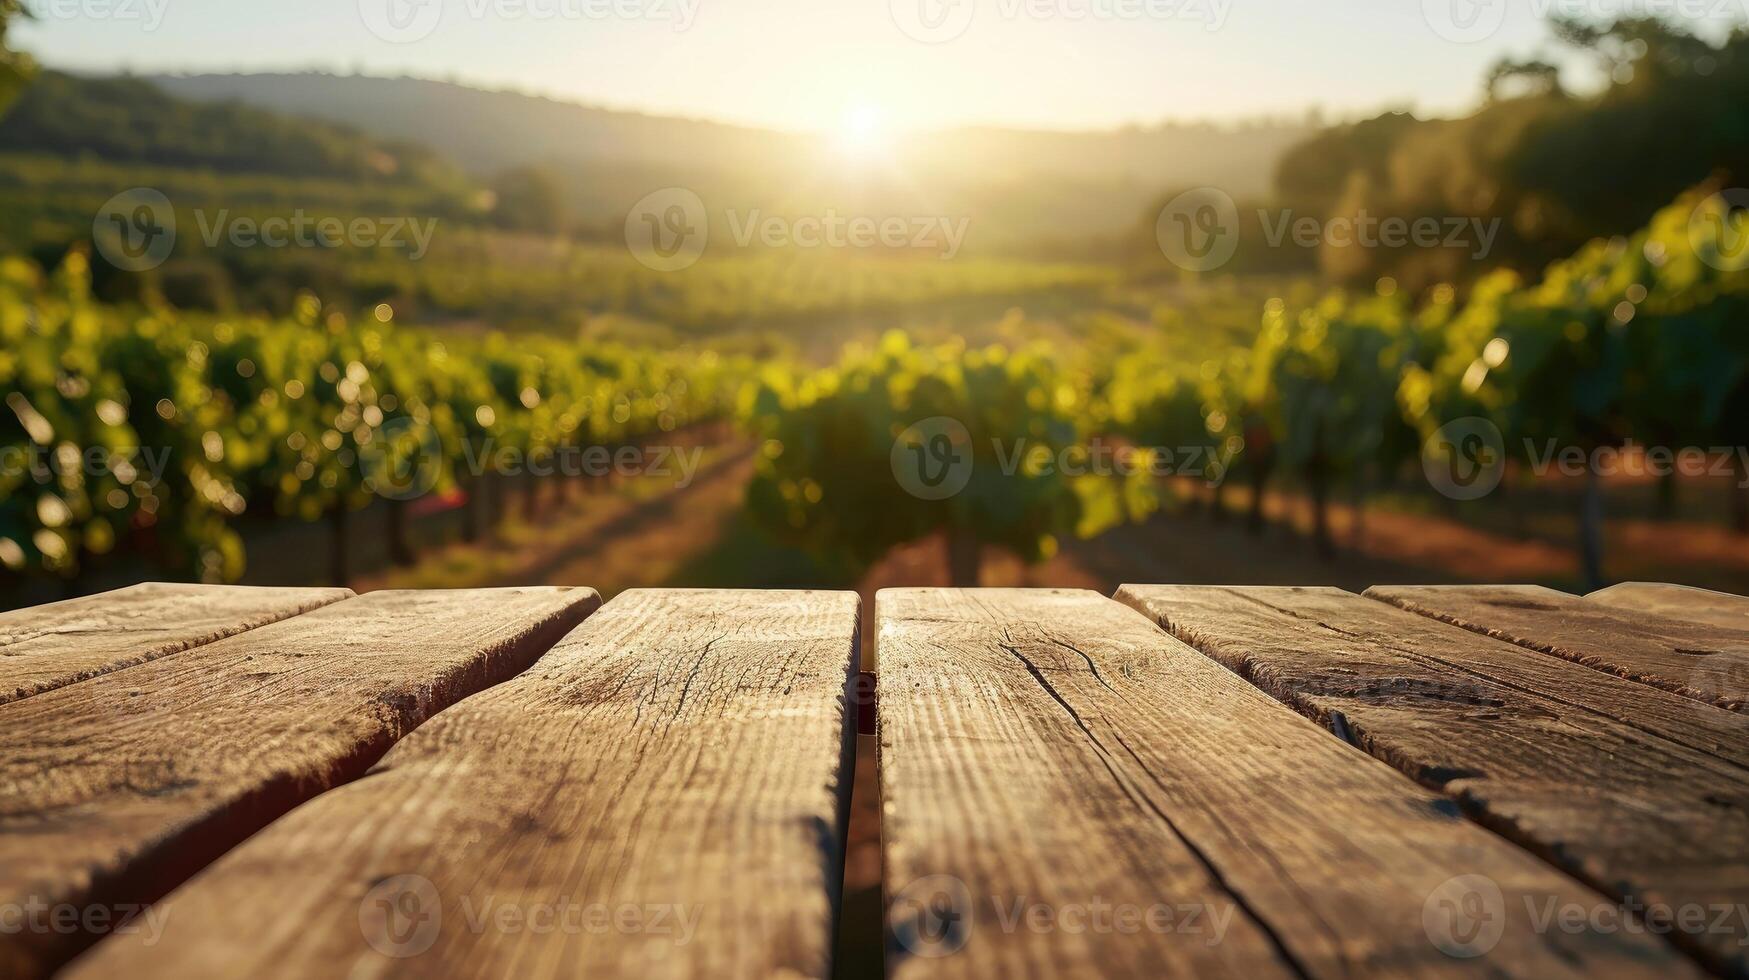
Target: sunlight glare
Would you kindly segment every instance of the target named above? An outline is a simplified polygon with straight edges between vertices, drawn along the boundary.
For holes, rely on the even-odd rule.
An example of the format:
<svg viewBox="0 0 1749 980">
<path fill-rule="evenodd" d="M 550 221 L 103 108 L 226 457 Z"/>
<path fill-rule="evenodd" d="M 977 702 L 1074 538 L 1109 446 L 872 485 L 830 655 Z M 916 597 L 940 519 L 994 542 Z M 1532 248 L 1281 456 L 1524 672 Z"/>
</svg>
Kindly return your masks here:
<svg viewBox="0 0 1749 980">
<path fill-rule="evenodd" d="M 884 149 L 886 144 L 885 119 L 878 107 L 867 104 L 858 104 L 846 111 L 841 120 L 835 142 L 836 148 L 842 156 L 853 159 L 868 159 Z"/>
</svg>

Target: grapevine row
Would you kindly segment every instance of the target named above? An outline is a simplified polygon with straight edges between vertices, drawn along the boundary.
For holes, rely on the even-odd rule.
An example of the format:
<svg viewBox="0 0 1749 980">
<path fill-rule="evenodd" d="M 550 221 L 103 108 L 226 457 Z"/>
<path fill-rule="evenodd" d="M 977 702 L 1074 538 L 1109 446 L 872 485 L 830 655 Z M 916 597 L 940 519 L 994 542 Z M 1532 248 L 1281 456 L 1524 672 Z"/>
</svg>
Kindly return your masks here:
<svg viewBox="0 0 1749 980">
<path fill-rule="evenodd" d="M 201 317 L 165 309 L 128 311 L 92 302 L 85 259 L 76 252 L 50 276 L 16 259 L 0 265 L 0 386 L 7 404 L 0 418 L 0 569 L 15 574 L 75 575 L 88 561 L 124 546 L 147 553 L 174 573 L 210 581 L 236 580 L 246 561 L 235 523 L 247 513 L 308 521 L 360 508 L 379 495 L 395 500 L 455 490 L 477 476 L 484 449 L 534 453 L 570 446 L 620 446 L 725 414 L 746 365 L 711 353 L 650 351 L 540 337 L 442 336 L 397 325 L 386 305 L 359 323 L 305 295 L 292 316 L 281 319 Z"/>
</svg>

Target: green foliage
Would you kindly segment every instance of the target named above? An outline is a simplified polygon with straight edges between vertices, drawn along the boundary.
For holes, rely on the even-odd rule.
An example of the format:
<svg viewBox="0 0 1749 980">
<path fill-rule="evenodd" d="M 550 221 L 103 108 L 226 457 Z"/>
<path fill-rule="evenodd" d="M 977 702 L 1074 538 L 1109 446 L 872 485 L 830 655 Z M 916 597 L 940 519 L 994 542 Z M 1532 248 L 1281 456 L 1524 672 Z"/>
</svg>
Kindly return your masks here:
<svg viewBox="0 0 1749 980">
<path fill-rule="evenodd" d="M 1417 445 L 1404 423 L 1395 401 L 1399 380 L 1414 350 L 1407 306 L 1393 287 L 1371 296 L 1358 297 L 1335 293 L 1304 309 L 1293 311 L 1274 301 L 1265 310 L 1263 325 L 1250 359 L 1259 391 L 1252 401 L 1262 407 L 1284 464 L 1313 469 L 1322 476 L 1353 475 L 1370 465 L 1393 470 Z"/>
<path fill-rule="evenodd" d="M 1615 444 L 1633 435 L 1641 440 L 1706 445 L 1718 440 L 1741 443 L 1745 422 L 1739 411 L 1749 390 L 1749 347 L 1741 327 L 1749 311 L 1749 263 L 1743 262 L 1749 219 L 1704 188 L 1684 195 L 1655 215 L 1649 225 L 1631 237 L 1596 241 L 1548 269 L 1540 284 L 1526 287 L 1512 273 L 1498 273 L 1483 282 L 1444 328 L 1443 347 L 1406 377 L 1400 393 L 1405 410 L 1424 432 L 1449 419 L 1481 414 L 1497 422 L 1512 450 L 1549 441 L 1585 447 Z"/>
<path fill-rule="evenodd" d="M 1361 489 L 1403 471 L 1441 425 L 1475 416 L 1499 427 L 1508 451 L 1522 459 L 1544 458 L 1551 447 L 1589 449 L 1628 441 L 1666 447 L 1743 445 L 1749 436 L 1749 300 L 1749 212 L 1708 185 L 1677 197 L 1632 236 L 1595 239 L 1551 266 L 1534 283 L 1512 270 L 1499 270 L 1475 282 L 1464 297 L 1449 283 L 1433 286 L 1418 305 L 1389 278 L 1372 291 L 1270 299 L 1254 341 L 1246 348 L 1211 342 L 1167 357 L 1168 342 L 1111 354 L 1115 365 L 1102 375 L 1112 428 L 1142 442 L 1171 444 L 1203 433 L 1230 449 L 1227 468 L 1249 475 L 1255 492 L 1278 463 L 1305 482 L 1321 513 L 1330 483 L 1345 480 Z M 1327 521 L 1317 521 L 1318 535 L 1327 544 Z"/>
<path fill-rule="evenodd" d="M 806 373 L 772 371 L 745 395 L 744 411 L 753 430 L 764 440 L 757 477 L 748 492 L 748 508 L 772 531 L 857 567 L 867 567 L 894 546 L 939 531 L 1006 548 L 1028 561 L 1055 554 L 1061 534 L 1087 533 L 1123 519 L 1122 502 L 1110 493 L 1109 481 L 1068 476 L 1058 464 L 1060 452 L 1087 444 L 1085 391 L 1043 347 L 968 349 L 957 343 L 921 347 L 903 334 L 889 333 L 875 349 L 850 349 L 836 366 Z M 956 419 L 970 439 L 956 448 L 971 455 L 971 474 L 964 489 L 944 499 L 928 500 L 908 492 L 894 474 L 894 446 L 916 422 L 937 418 Z"/>
<path fill-rule="evenodd" d="M 941 307 L 959 300 L 1016 298 L 1053 290 L 1088 290 L 1114 281 L 1111 270 L 1086 265 L 961 257 L 951 262 L 918 258 L 859 256 L 780 249 L 750 249 L 706 254 L 696 265 L 679 272 L 658 272 L 641 265 L 622 245 L 564 244 L 537 246 L 445 229 L 429 257 L 415 264 L 389 255 L 366 255 L 343 269 L 347 288 L 363 298 L 385 298 L 414 310 L 487 317 L 500 324 L 548 329 L 584 314 L 628 314 L 689 332 L 718 334 L 750 326 L 781 330 L 798 326 L 815 331 L 836 329 L 839 321 L 864 315 Z"/>
<path fill-rule="evenodd" d="M 188 577 L 227 581 L 242 573 L 244 554 L 234 523 L 246 514 L 312 520 L 335 509 L 361 507 L 378 492 L 443 491 L 479 468 L 491 449 L 534 451 L 585 445 L 615 446 L 721 415 L 730 405 L 745 364 L 683 350 L 659 353 L 538 338 L 444 338 L 389 323 L 390 311 L 356 325 L 305 293 L 291 318 L 215 319 L 160 309 L 131 314 L 92 303 L 84 257 L 75 252 L 51 280 L 17 259 L 0 267 L 0 386 L 7 408 L 0 418 L 0 565 L 11 572 L 73 575 L 83 563 L 126 543 Z"/>
<path fill-rule="evenodd" d="M 1246 384 L 1250 371 L 1250 350 L 1235 345 L 1200 362 L 1189 356 L 1174 357 L 1165 345 L 1150 345 L 1115 356 L 1109 377 L 1098 392 L 1109 431 L 1153 452 L 1172 454 L 1170 472 L 1200 478 L 1213 482 L 1224 479 L 1235 459 L 1245 450 L 1245 420 L 1249 404 Z M 1131 488 L 1132 510 L 1148 508 Z"/>
<path fill-rule="evenodd" d="M 1249 294 L 1209 289 L 1149 318 L 1087 317 L 1073 327 L 1078 347 L 1041 340 L 1056 326 L 1004 322 L 1001 346 L 921 342 L 896 332 L 823 368 L 751 363 L 706 352 L 659 352 L 545 336 L 441 336 L 395 325 L 390 313 L 357 324 L 301 293 L 289 318 L 219 318 L 152 306 L 130 312 L 93 304 L 79 252 L 47 280 L 26 262 L 8 262 L 0 279 L 1 448 L 13 462 L 0 489 L 0 560 L 12 569 L 63 575 L 119 545 L 150 551 L 191 577 L 234 578 L 243 559 L 235 521 L 263 512 L 304 520 L 366 503 L 389 476 L 426 464 L 436 492 L 462 482 L 483 443 L 523 450 L 625 442 L 736 409 L 761 445 L 747 507 L 768 530 L 851 567 L 867 567 L 896 545 L 934 534 L 1000 546 L 1030 561 L 1051 556 L 1066 535 L 1089 535 L 1148 513 L 1157 503 L 1146 459 L 1125 473 L 1078 472 L 1063 463 L 1106 440 L 1151 450 L 1213 449 L 1214 477 L 1248 466 L 1257 484 L 1276 460 L 1323 500 L 1328 483 L 1397 473 L 1439 425 L 1476 414 L 1496 422 L 1514 453 L 1548 443 L 1597 447 L 1633 437 L 1665 444 L 1742 444 L 1748 419 L 1749 219 L 1704 188 L 1679 197 L 1633 237 L 1595 240 L 1529 284 L 1509 270 L 1482 279 L 1462 301 L 1454 288 L 1437 287 L 1418 308 L 1388 281 L 1364 294 L 1282 289 L 1248 334 L 1236 311 L 1256 308 Z M 921 419 L 957 419 L 972 466 L 964 489 L 938 500 L 910 492 L 894 470 L 894 450 Z M 144 478 L 151 451 L 165 454 L 162 480 Z"/>
</svg>

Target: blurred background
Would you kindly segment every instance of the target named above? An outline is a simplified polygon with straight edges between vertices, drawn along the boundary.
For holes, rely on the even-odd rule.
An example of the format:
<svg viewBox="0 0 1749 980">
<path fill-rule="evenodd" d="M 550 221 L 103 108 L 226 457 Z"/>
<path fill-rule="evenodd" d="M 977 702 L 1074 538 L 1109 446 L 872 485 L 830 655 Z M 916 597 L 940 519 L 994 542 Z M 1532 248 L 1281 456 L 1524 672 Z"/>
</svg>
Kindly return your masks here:
<svg viewBox="0 0 1749 980">
<path fill-rule="evenodd" d="M 153 579 L 378 587 L 528 584 L 875 587 L 902 584 L 1335 583 L 1522 580 L 1578 590 L 1647 578 L 1749 592 L 1749 225 L 1749 41 L 1740 2 L 1555 4 L 1532 10 L 1479 0 L 1318 8 L 1269 0 L 890 0 L 834 10 L 790 0 L 750 8 L 701 0 L 347 0 L 239 5 L 209 0 L 0 0 L 0 606 L 13 607 Z"/>
</svg>

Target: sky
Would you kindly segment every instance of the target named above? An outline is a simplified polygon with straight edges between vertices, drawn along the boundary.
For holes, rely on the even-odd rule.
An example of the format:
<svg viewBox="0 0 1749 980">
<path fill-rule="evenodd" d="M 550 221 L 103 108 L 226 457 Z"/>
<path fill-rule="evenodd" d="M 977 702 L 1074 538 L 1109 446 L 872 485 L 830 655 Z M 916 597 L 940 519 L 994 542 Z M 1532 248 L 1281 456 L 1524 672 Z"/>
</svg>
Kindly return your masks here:
<svg viewBox="0 0 1749 980">
<path fill-rule="evenodd" d="M 1542 16 L 1554 9 L 1609 14 L 1640 0 L 26 0 L 38 17 L 18 30 L 17 44 L 51 67 L 100 72 L 325 70 L 444 78 L 615 107 L 795 130 L 922 130 L 969 124 L 1058 129 L 1095 129 L 1166 120 L 1229 119 L 1321 109 L 1338 118 L 1405 104 L 1433 112 L 1457 112 L 1475 103 L 1486 68 L 1502 54 L 1553 53 Z M 1653 0 L 1702 20 L 1703 30 L 1742 16 L 1746 0 Z"/>
</svg>

